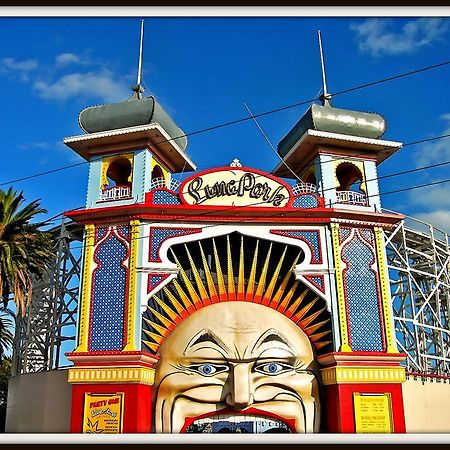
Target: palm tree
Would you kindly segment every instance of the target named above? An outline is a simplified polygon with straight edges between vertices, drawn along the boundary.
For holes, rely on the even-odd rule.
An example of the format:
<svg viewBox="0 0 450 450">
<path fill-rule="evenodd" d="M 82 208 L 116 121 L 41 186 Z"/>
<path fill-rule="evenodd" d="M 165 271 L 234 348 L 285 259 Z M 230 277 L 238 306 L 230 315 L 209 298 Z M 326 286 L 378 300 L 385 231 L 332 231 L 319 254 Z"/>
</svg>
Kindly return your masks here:
<svg viewBox="0 0 450 450">
<path fill-rule="evenodd" d="M 12 319 L 13 315 L 10 310 L 0 310 L 0 364 L 6 351 L 10 349 L 13 343 L 14 337 L 12 331 L 14 323 Z"/>
<path fill-rule="evenodd" d="M 7 192 L 0 190 L 0 299 L 3 303 L 3 308 L 6 309 L 11 293 L 16 306 L 18 315 L 24 313 L 31 300 L 33 284 L 33 277 L 41 277 L 48 268 L 51 260 L 54 255 L 54 244 L 50 233 L 42 231 L 42 227 L 48 225 L 48 221 L 31 223 L 37 216 L 48 211 L 40 207 L 40 200 L 35 200 L 24 206 L 25 199 L 22 192 L 13 191 L 10 187 Z"/>
</svg>

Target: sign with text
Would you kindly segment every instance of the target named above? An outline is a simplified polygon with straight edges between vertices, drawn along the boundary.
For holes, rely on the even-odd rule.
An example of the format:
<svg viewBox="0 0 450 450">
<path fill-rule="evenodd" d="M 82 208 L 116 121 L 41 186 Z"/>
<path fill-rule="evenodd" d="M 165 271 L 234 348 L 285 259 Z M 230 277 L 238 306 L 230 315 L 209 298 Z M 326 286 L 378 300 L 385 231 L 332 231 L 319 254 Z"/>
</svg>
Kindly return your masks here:
<svg viewBox="0 0 450 450">
<path fill-rule="evenodd" d="M 270 175 L 253 169 L 228 167 L 217 169 L 213 171 L 206 171 L 195 175 L 184 181 L 180 188 L 181 197 L 184 202 L 190 205 L 238 206 L 271 207 L 282 207 L 287 206 L 291 198 L 291 191 L 289 185 Z"/>
<path fill-rule="evenodd" d="M 83 421 L 83 433 L 122 433 L 123 409 L 123 403 L 124 393 L 104 394 L 85 393 Z"/>
<path fill-rule="evenodd" d="M 393 433 L 392 421 L 391 400 L 390 394 L 372 394 L 354 393 L 355 429 L 357 433 Z"/>
</svg>

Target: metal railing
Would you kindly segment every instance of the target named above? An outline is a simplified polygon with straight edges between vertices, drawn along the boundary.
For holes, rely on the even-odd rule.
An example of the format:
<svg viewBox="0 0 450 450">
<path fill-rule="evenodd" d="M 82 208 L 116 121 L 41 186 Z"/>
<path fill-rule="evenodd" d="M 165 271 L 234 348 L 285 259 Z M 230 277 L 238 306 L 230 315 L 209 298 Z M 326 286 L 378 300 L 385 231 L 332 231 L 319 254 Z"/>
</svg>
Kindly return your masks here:
<svg viewBox="0 0 450 450">
<path fill-rule="evenodd" d="M 336 191 L 336 203 L 355 205 L 368 206 L 368 199 L 366 194 L 358 192 L 352 191 Z"/>
<path fill-rule="evenodd" d="M 309 183 L 305 183 L 301 182 L 303 183 L 298 183 L 292 187 L 292 190 L 294 195 L 298 195 L 302 193 L 316 193 L 317 191 L 317 186 L 314 184 Z"/>
<path fill-rule="evenodd" d="M 100 201 L 107 201 L 118 200 L 131 197 L 131 188 L 128 186 L 112 186 L 114 187 L 109 187 L 102 189 L 99 198 Z"/>
<path fill-rule="evenodd" d="M 151 191 L 158 188 L 165 188 L 169 189 L 176 192 L 181 184 L 182 183 L 175 179 L 171 179 L 170 183 L 167 184 L 165 178 L 161 177 L 152 180 L 150 187 L 150 191 Z"/>
</svg>

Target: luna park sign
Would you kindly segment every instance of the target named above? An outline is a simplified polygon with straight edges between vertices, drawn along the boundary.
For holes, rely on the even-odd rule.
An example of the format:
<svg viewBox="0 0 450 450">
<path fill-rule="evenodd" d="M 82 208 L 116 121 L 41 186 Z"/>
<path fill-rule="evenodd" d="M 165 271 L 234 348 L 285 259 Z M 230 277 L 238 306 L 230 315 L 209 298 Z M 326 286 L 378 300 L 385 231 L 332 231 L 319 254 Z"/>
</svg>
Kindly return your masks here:
<svg viewBox="0 0 450 450">
<path fill-rule="evenodd" d="M 180 188 L 181 197 L 184 202 L 190 205 L 221 206 L 286 207 L 291 199 L 291 191 L 289 185 L 276 178 L 253 169 L 241 168 L 221 168 L 197 174 L 185 180 Z"/>
</svg>

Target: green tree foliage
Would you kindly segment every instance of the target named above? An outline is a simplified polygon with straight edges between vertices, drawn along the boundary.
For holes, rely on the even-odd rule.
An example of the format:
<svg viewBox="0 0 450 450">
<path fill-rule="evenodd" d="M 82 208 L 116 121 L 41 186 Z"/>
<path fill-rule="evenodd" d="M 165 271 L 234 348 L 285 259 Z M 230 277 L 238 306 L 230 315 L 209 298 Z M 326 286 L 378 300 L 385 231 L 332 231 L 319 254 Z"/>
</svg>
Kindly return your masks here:
<svg viewBox="0 0 450 450">
<path fill-rule="evenodd" d="M 48 211 L 40 207 L 40 201 L 36 200 L 24 205 L 25 200 L 22 192 L 13 191 L 11 187 L 7 192 L 0 190 L 0 299 L 3 303 L 3 307 L 6 308 L 11 294 L 16 305 L 18 314 L 24 315 L 27 306 L 31 300 L 33 281 L 33 277 L 40 277 L 48 268 L 51 260 L 54 255 L 54 244 L 50 233 L 41 230 L 48 222 L 37 222 L 31 223 L 36 217 Z"/>
</svg>

